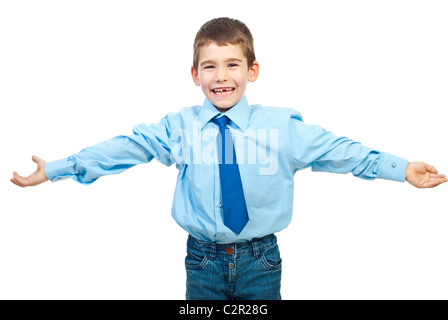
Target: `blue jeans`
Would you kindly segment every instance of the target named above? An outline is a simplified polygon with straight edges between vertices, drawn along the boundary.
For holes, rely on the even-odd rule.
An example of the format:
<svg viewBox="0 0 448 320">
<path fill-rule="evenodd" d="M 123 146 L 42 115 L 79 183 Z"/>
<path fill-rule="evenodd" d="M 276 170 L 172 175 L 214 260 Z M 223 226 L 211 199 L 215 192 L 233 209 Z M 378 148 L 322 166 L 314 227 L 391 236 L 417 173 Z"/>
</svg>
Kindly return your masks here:
<svg viewBox="0 0 448 320">
<path fill-rule="evenodd" d="M 236 299 L 251 300 L 280 300 L 281 262 L 276 236 L 272 234 L 249 242 L 225 244 L 219 244 L 201 241 L 189 236 L 187 244 L 187 254 L 185 262 L 187 277 L 186 300 L 232 300 Z"/>
</svg>

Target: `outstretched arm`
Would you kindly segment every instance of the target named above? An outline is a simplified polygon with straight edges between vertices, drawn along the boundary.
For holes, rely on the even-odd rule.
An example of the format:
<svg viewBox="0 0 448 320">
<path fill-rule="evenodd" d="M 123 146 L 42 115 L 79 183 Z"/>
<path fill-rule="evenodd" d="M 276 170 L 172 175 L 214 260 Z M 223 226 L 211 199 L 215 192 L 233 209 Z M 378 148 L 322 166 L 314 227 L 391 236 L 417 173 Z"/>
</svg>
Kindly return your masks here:
<svg viewBox="0 0 448 320">
<path fill-rule="evenodd" d="M 166 116 L 158 124 L 148 125 L 143 124 L 135 126 L 132 134 L 117 136 L 113 138 L 89 147 L 85 148 L 78 153 L 62 159 L 46 163 L 45 161 L 37 157 L 33 156 L 33 161 L 38 164 L 37 170 L 26 178 L 14 172 L 11 182 L 21 187 L 34 186 L 39 184 L 48 180 L 55 181 L 61 180 L 69 177 L 82 184 L 91 184 L 102 176 L 116 174 L 120 173 L 136 165 L 149 162 L 154 158 L 168 166 L 174 163 L 174 158 L 171 153 L 172 142 L 170 136 L 170 125 Z"/>
<path fill-rule="evenodd" d="M 37 164 L 37 167 L 36 171 L 29 175 L 28 177 L 24 177 L 18 174 L 17 172 L 13 172 L 13 178 L 10 179 L 11 182 L 18 186 L 22 187 L 35 186 L 40 184 L 48 180 L 45 174 L 45 165 L 46 161 L 36 156 L 32 156 L 32 160 Z"/>
<path fill-rule="evenodd" d="M 420 188 L 430 188 L 435 187 L 443 183 L 447 182 L 447 178 L 442 174 L 438 174 L 438 171 L 432 166 L 423 162 L 409 162 L 406 168 L 406 181 L 415 187 Z"/>
</svg>

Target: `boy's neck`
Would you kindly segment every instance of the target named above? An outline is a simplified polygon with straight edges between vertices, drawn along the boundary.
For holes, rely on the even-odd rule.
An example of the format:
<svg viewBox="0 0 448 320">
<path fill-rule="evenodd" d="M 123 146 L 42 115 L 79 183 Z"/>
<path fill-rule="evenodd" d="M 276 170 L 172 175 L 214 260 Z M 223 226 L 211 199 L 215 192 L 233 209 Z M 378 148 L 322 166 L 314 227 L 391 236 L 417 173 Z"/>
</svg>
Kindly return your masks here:
<svg viewBox="0 0 448 320">
<path fill-rule="evenodd" d="M 219 112 L 224 113 L 228 111 L 234 107 L 234 106 L 227 108 L 220 108 L 216 106 L 214 106 Z"/>
<path fill-rule="evenodd" d="M 219 112 L 224 113 L 230 110 L 236 106 L 241 100 L 239 101 L 234 105 L 230 106 L 232 107 L 225 108 L 221 108 L 215 105 L 213 105 Z"/>
<path fill-rule="evenodd" d="M 235 104 L 230 107 L 226 108 L 221 108 L 211 103 L 210 100 L 207 99 L 213 106 L 215 109 L 222 113 L 225 113 L 229 111 L 235 107 L 244 100 L 246 99 L 246 97 L 244 94 L 243 97 Z"/>
</svg>

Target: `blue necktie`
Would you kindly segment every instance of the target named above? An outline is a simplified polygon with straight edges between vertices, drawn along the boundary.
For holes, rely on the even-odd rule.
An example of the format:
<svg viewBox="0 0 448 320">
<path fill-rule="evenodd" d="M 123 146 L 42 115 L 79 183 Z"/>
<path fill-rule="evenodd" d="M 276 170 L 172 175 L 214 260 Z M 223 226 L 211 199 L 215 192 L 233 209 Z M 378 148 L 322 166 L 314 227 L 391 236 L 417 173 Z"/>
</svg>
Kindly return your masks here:
<svg viewBox="0 0 448 320">
<path fill-rule="evenodd" d="M 222 197 L 222 204 L 224 224 L 235 233 L 239 234 L 245 226 L 249 219 L 244 195 L 242 185 L 238 164 L 236 158 L 234 146 L 230 130 L 226 127 L 230 119 L 224 115 L 223 117 L 211 120 L 219 127 L 220 133 L 217 138 L 219 162 L 219 168 Z"/>
</svg>

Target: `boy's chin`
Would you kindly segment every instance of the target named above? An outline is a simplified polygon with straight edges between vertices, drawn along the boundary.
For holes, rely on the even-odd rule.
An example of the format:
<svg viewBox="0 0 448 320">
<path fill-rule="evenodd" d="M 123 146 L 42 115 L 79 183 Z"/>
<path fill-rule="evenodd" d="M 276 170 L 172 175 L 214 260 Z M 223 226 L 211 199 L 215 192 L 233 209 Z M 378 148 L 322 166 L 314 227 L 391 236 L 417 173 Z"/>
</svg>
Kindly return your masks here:
<svg viewBox="0 0 448 320">
<path fill-rule="evenodd" d="M 234 99 L 230 99 L 226 101 L 224 101 L 220 99 L 211 99 L 212 104 L 221 112 L 224 112 L 229 110 L 239 102 L 239 99 L 238 101 L 234 101 Z"/>
<path fill-rule="evenodd" d="M 221 112 L 225 112 L 231 109 L 236 103 L 234 104 L 226 104 L 218 103 L 220 104 L 216 103 L 216 104 L 212 102 L 212 103 L 215 107 L 217 109 Z"/>
</svg>

